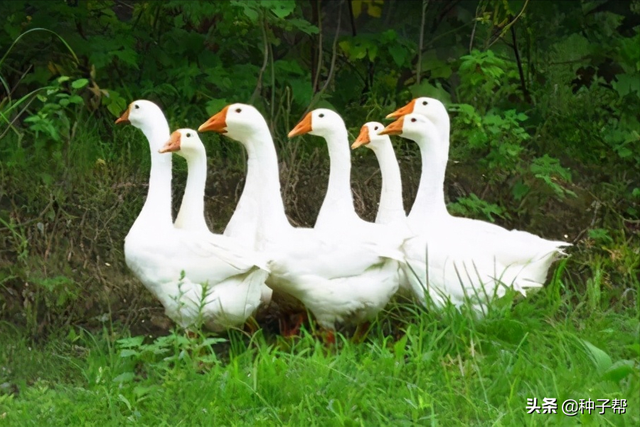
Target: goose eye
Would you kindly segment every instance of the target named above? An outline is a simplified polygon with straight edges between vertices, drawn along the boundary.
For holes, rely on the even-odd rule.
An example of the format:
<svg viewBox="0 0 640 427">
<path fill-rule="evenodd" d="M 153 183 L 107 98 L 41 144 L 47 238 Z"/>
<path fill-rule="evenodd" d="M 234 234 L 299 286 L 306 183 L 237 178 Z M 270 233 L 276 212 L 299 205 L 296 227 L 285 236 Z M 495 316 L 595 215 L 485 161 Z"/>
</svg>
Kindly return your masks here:
<svg viewBox="0 0 640 427">
<path fill-rule="evenodd" d="M 424 106 L 428 105 L 428 102 L 427 101 L 423 101 L 422 104 Z"/>
<path fill-rule="evenodd" d="M 186 136 L 186 137 L 190 138 L 191 137 L 191 133 L 187 133 Z"/>
<path fill-rule="evenodd" d="M 134 108 L 137 109 L 141 108 L 138 106 L 140 105 L 135 104 L 134 103 Z"/>
<path fill-rule="evenodd" d="M 416 122 L 416 120 L 417 119 L 413 118 L 412 117 L 411 122 Z"/>
<path fill-rule="evenodd" d="M 322 114 L 321 112 L 319 115 L 320 118 L 323 118 L 324 116 L 323 112 Z"/>
<path fill-rule="evenodd" d="M 377 126 L 375 126 L 374 129 L 374 131 L 377 131 L 379 127 Z"/>
<path fill-rule="evenodd" d="M 237 108 L 235 111 L 237 113 L 239 113 L 243 110 L 241 108 Z"/>
</svg>

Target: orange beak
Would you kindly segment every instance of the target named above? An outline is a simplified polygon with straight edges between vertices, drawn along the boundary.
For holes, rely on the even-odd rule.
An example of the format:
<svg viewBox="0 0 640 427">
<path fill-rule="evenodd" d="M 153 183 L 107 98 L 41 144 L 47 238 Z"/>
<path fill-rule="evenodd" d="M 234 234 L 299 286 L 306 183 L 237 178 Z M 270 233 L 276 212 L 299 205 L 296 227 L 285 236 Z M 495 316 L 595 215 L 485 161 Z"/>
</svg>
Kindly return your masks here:
<svg viewBox="0 0 640 427">
<path fill-rule="evenodd" d="M 414 109 L 414 105 L 416 101 L 417 100 L 413 99 L 409 103 L 386 116 L 387 119 L 393 118 L 397 118 L 407 114 L 412 113 Z"/>
<path fill-rule="evenodd" d="M 370 143 L 371 139 L 370 141 L 369 129 L 367 125 L 363 125 L 359 134 L 357 138 L 351 146 L 352 150 L 357 148 L 363 145 Z"/>
<path fill-rule="evenodd" d="M 129 118 L 129 114 L 131 107 L 131 103 L 128 108 L 126 110 L 115 122 L 115 124 L 130 124 Z"/>
<path fill-rule="evenodd" d="M 308 133 L 308 132 L 312 131 L 312 113 L 310 112 L 289 132 L 288 137 L 290 138 Z"/>
<path fill-rule="evenodd" d="M 178 131 L 174 131 L 171 135 L 169 140 L 165 144 L 158 152 L 163 153 L 179 151 L 181 147 L 181 133 Z"/>
<path fill-rule="evenodd" d="M 217 132 L 223 134 L 227 132 L 226 116 L 229 106 L 225 106 L 221 111 L 217 113 L 200 126 L 198 129 L 199 132 L 212 131 Z"/>
<path fill-rule="evenodd" d="M 401 134 L 403 130 L 404 118 L 402 115 L 399 119 L 393 122 L 386 127 L 381 131 L 377 134 L 382 135 L 399 135 Z"/>
</svg>

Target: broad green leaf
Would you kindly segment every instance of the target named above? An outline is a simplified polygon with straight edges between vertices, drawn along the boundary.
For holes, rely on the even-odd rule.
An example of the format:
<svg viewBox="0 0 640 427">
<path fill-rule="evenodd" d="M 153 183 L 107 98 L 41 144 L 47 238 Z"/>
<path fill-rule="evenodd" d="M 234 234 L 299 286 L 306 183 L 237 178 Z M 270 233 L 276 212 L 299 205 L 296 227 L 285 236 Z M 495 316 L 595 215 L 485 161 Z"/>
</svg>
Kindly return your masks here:
<svg viewBox="0 0 640 427">
<path fill-rule="evenodd" d="M 113 382 L 120 383 L 130 382 L 135 378 L 135 374 L 132 372 L 125 372 L 113 378 Z"/>
<path fill-rule="evenodd" d="M 530 187 L 522 182 L 517 182 L 514 186 L 512 190 L 512 194 L 513 194 L 515 200 L 522 200 L 522 198 L 528 194 L 530 190 Z"/>
<path fill-rule="evenodd" d="M 391 57 L 395 63 L 398 67 L 402 66 L 406 60 L 409 52 L 403 47 L 401 46 L 389 46 L 389 53 Z"/>
<path fill-rule="evenodd" d="M 120 351 L 120 356 L 121 358 L 125 358 L 133 356 L 138 356 L 140 353 L 138 351 L 131 349 L 124 349 Z"/>
<path fill-rule="evenodd" d="M 142 344 L 144 340 L 144 336 L 137 336 L 133 337 L 123 338 L 116 341 L 118 347 L 123 348 L 134 348 L 138 347 Z"/>
<path fill-rule="evenodd" d="M 291 14 L 295 9 L 296 5 L 294 0 L 263 0 L 262 0 L 259 5 L 269 10 L 273 13 L 279 18 L 284 18 Z"/>
<path fill-rule="evenodd" d="M 72 88 L 77 89 L 79 89 L 85 86 L 89 83 L 89 80 L 85 78 L 81 78 L 81 79 L 76 80 L 71 84 Z"/>
<path fill-rule="evenodd" d="M 581 341 L 584 346 L 587 353 L 592 360 L 595 366 L 597 371 L 602 374 L 611 368 L 613 364 L 611 357 L 604 351 L 586 340 L 581 339 Z"/>
<path fill-rule="evenodd" d="M 228 341 L 227 339 L 223 338 L 215 337 L 217 338 L 207 338 L 203 340 L 201 344 L 204 346 L 209 346 L 218 344 L 223 343 Z"/>
<path fill-rule="evenodd" d="M 621 97 L 623 97 L 633 92 L 640 96 L 640 74 L 636 74 L 632 75 L 624 73 L 616 75 L 616 80 L 612 81 L 612 85 Z"/>
<path fill-rule="evenodd" d="M 428 81 L 429 80 L 423 79 L 419 85 L 415 84 L 409 87 L 410 92 L 414 98 L 419 97 L 425 96 L 434 98 L 438 99 L 446 105 L 451 102 L 451 96 L 447 90 L 443 89 L 439 81 L 435 86 Z"/>
<path fill-rule="evenodd" d="M 215 114 L 221 110 L 228 104 L 227 100 L 223 98 L 224 99 L 212 99 L 206 102 L 206 109 L 207 113 L 211 116 Z"/>
<path fill-rule="evenodd" d="M 285 22 L 295 29 L 303 32 L 310 35 L 319 33 L 318 27 L 314 25 L 303 19 L 297 18 L 291 18 Z"/>
<path fill-rule="evenodd" d="M 639 368 L 637 363 L 632 360 L 621 360 L 616 362 L 612 365 L 605 371 L 603 375 L 603 379 L 609 380 L 614 382 L 618 382 L 630 375 L 638 372 Z"/>
<path fill-rule="evenodd" d="M 291 88 L 294 100 L 298 102 L 300 106 L 307 107 L 312 100 L 313 94 L 311 83 L 307 78 L 296 78 L 294 79 L 289 79 L 288 82 Z"/>
<path fill-rule="evenodd" d="M 124 403 L 127 407 L 127 408 L 131 413 L 132 409 L 132 406 L 128 399 L 124 396 L 122 394 L 118 394 L 118 399 Z"/>
</svg>

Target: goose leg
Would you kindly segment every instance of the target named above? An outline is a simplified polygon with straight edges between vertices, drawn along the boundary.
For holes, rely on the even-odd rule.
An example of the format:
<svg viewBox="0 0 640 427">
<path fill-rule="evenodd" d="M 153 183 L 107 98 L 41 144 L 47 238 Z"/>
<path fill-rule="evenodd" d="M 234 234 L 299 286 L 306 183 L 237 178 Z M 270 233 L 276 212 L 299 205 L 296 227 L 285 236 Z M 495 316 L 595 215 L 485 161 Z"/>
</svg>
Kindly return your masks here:
<svg viewBox="0 0 640 427">
<path fill-rule="evenodd" d="M 354 333 L 352 337 L 352 341 L 358 343 L 359 343 L 363 342 L 368 333 L 369 328 L 371 324 L 369 321 L 365 321 L 365 322 L 358 324 Z"/>
<path fill-rule="evenodd" d="M 260 328 L 260 326 L 257 322 L 254 317 L 249 317 L 245 323 L 245 329 L 247 330 L 250 335 L 254 335 Z"/>
<path fill-rule="evenodd" d="M 333 329 L 329 329 L 323 328 L 321 327 L 319 331 L 316 332 L 317 336 L 321 339 L 324 345 L 329 348 L 334 347 L 336 342 L 335 336 L 335 332 Z"/>
<path fill-rule="evenodd" d="M 283 319 L 279 319 L 279 323 L 280 329 L 282 335 L 287 338 L 299 335 L 301 326 L 307 318 L 307 313 L 297 313 L 292 315 L 286 316 L 289 318 Z M 290 327 L 292 317 L 296 319 Z"/>
<path fill-rule="evenodd" d="M 291 330 L 292 335 L 299 335 L 300 333 L 300 329 L 302 325 L 307 319 L 307 314 L 305 313 L 298 313 L 294 316 L 296 317 L 296 321 L 292 329 Z"/>
</svg>

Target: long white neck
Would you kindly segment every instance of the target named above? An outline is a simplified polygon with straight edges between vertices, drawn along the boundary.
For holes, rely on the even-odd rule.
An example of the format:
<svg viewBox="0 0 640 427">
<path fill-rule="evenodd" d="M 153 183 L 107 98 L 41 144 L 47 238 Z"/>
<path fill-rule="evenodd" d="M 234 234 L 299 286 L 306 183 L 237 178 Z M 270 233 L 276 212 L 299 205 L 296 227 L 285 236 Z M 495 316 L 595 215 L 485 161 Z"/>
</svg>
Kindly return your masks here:
<svg viewBox="0 0 640 427">
<path fill-rule="evenodd" d="M 282 198 L 277 155 L 271 135 L 265 124 L 265 129 L 260 133 L 249 136 L 245 144 L 248 156 L 248 162 L 247 179 L 244 192 L 248 192 L 259 200 L 258 229 L 258 238 L 267 238 L 276 237 L 283 231 L 292 227 L 286 216 Z"/>
<path fill-rule="evenodd" d="M 332 219 L 337 217 L 344 218 L 347 216 L 352 216 L 356 217 L 350 180 L 351 162 L 348 135 L 346 129 L 333 130 L 333 132 L 325 136 L 328 148 L 330 160 L 330 170 L 329 181 L 327 191 L 316 222 L 316 227 L 321 226 L 325 222 L 332 223 Z"/>
<path fill-rule="evenodd" d="M 207 174 L 207 165 L 206 154 L 200 152 L 196 155 L 191 155 L 187 157 L 188 175 L 185 190 L 180 208 L 174 226 L 183 229 L 205 231 L 209 231 L 204 215 L 204 196 Z"/>
<path fill-rule="evenodd" d="M 412 208 L 408 216 L 411 222 L 415 222 L 422 223 L 436 216 L 444 215 L 448 214 L 445 203 L 444 192 L 444 181 L 446 168 L 448 160 L 448 135 L 446 141 L 438 141 L 439 136 L 437 132 L 430 132 L 430 133 L 416 137 L 416 141 L 420 147 L 422 162 L 422 171 L 417 194 Z"/>
<path fill-rule="evenodd" d="M 260 177 L 258 167 L 248 167 L 244 187 L 235 209 L 224 231 L 225 235 L 247 240 L 255 243 L 256 235 L 256 228 L 258 215 L 257 210 L 258 203 L 256 200 L 260 186 Z M 256 160 L 251 160 L 254 164 Z"/>
<path fill-rule="evenodd" d="M 171 202 L 172 157 L 171 154 L 162 154 L 157 151 L 168 140 L 170 135 L 168 125 L 165 120 L 165 123 L 158 123 L 157 126 L 142 129 L 149 142 L 151 153 L 151 167 L 147 197 L 143 207 L 131 229 L 139 229 L 148 227 L 157 232 L 157 227 L 172 228 Z"/>
<path fill-rule="evenodd" d="M 450 138 L 450 117 L 446 112 L 440 116 L 436 120 L 432 120 L 438 130 L 439 139 L 443 144 L 446 140 L 447 151 L 448 150 Z"/>
<path fill-rule="evenodd" d="M 378 160 L 381 172 L 382 180 L 382 186 L 379 206 L 375 222 L 382 224 L 388 223 L 406 217 L 402 196 L 402 185 L 400 169 L 397 161 L 396 156 L 390 141 L 386 141 L 376 146 L 373 150 Z"/>
</svg>

